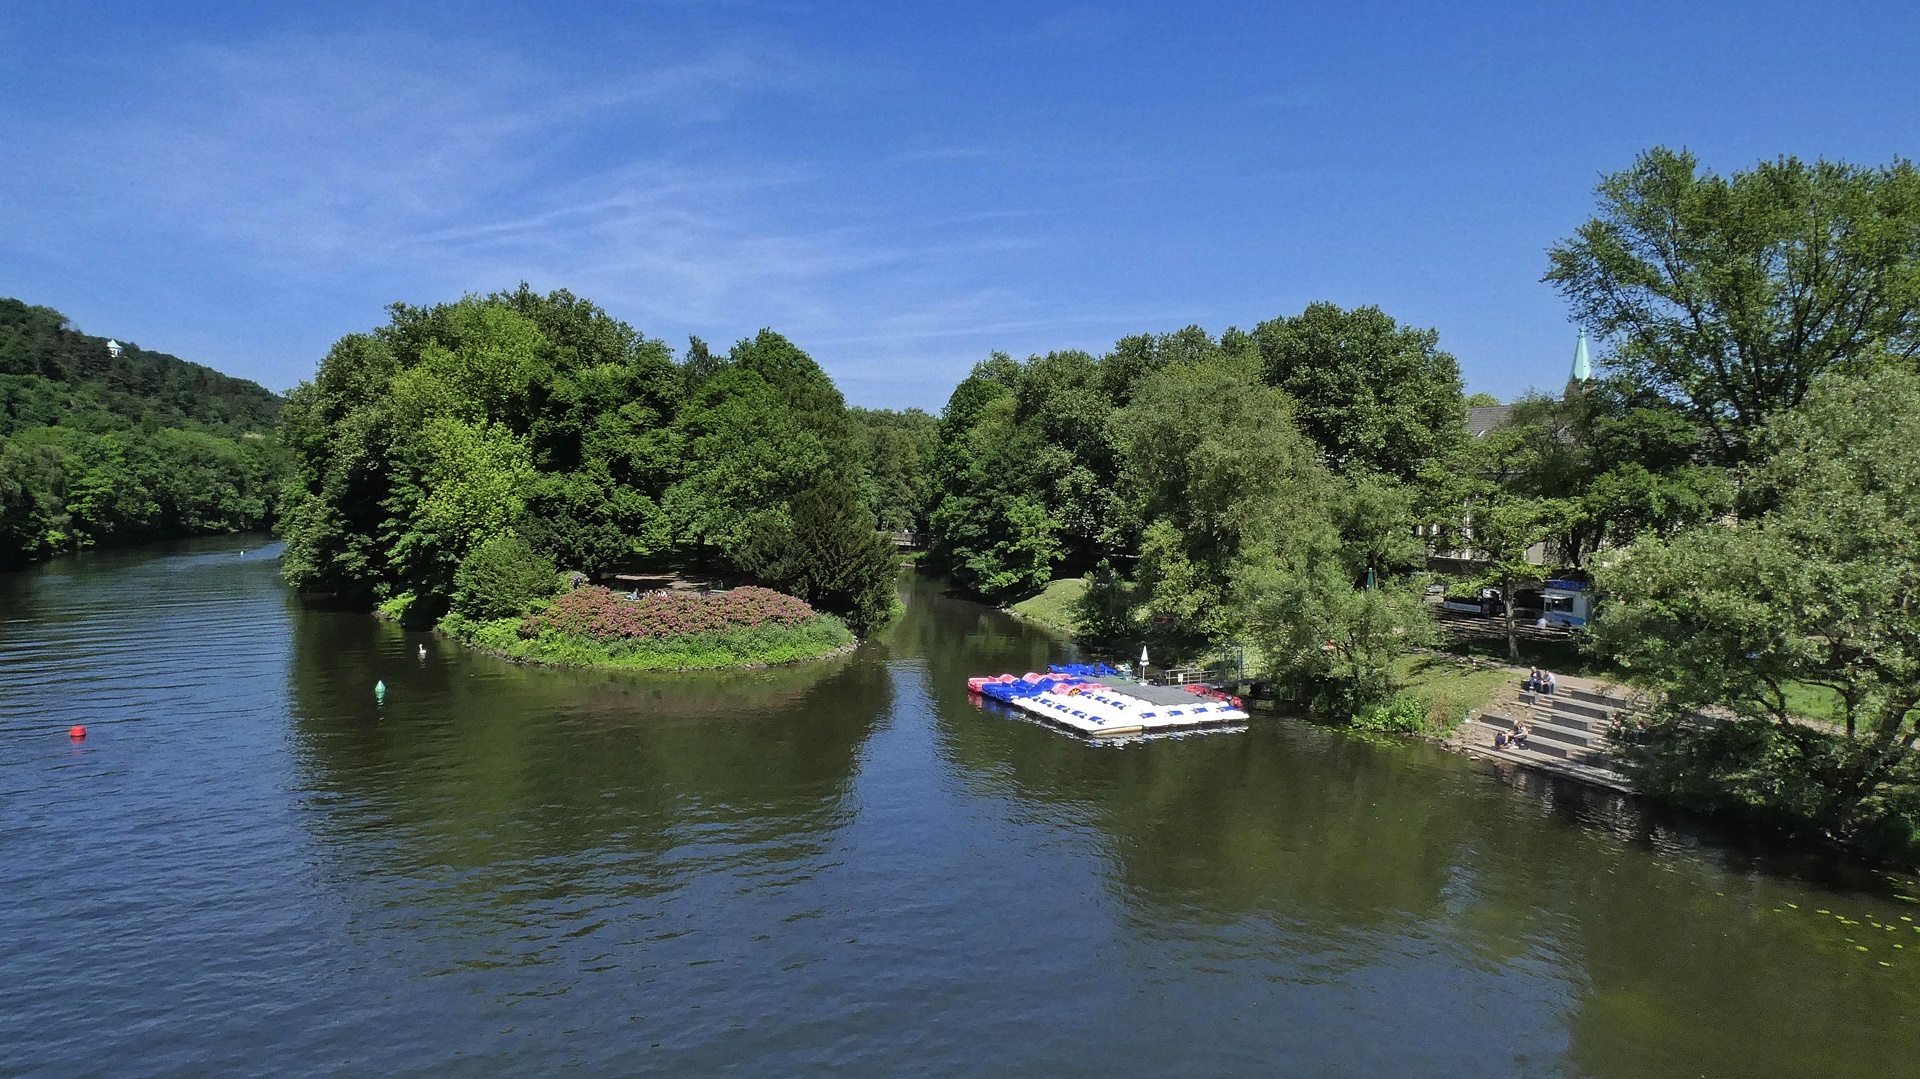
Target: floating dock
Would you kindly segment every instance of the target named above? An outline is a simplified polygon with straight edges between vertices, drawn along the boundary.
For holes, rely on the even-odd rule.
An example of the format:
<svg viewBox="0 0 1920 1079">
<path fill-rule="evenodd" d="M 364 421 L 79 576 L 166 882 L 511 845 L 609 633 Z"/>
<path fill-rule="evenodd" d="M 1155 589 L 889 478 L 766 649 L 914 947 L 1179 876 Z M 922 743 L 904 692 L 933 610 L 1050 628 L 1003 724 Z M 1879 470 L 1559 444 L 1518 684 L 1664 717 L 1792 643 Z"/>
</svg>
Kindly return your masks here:
<svg viewBox="0 0 1920 1079">
<path fill-rule="evenodd" d="M 1204 687 L 1167 687 L 1151 686 L 1121 678 L 1116 670 L 1101 664 L 1049 667 L 1049 674 L 1003 675 L 969 679 L 969 690 L 1001 702 L 1044 721 L 1089 737 L 1103 738 L 1212 727 L 1244 721 L 1249 718 L 1238 700 Z"/>
</svg>

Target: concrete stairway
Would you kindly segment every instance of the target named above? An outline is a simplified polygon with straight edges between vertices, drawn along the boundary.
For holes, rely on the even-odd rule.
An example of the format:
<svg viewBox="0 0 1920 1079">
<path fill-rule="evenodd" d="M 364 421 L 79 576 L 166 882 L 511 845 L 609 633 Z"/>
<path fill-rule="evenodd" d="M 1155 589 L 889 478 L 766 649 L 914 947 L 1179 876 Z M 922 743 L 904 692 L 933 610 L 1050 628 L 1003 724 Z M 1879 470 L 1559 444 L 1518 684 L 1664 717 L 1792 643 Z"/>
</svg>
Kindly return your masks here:
<svg viewBox="0 0 1920 1079">
<path fill-rule="evenodd" d="M 1614 766 L 1608 734 L 1619 719 L 1643 710 L 1641 704 L 1621 694 L 1597 687 L 1565 687 L 1556 696 L 1521 692 L 1490 702 L 1487 710 L 1464 726 L 1455 739 L 1488 756 L 1530 765 L 1622 790 L 1628 789 L 1627 780 Z M 1516 718 L 1526 720 L 1532 732 L 1526 749 L 1495 748 L 1495 733 L 1510 730 Z"/>
</svg>

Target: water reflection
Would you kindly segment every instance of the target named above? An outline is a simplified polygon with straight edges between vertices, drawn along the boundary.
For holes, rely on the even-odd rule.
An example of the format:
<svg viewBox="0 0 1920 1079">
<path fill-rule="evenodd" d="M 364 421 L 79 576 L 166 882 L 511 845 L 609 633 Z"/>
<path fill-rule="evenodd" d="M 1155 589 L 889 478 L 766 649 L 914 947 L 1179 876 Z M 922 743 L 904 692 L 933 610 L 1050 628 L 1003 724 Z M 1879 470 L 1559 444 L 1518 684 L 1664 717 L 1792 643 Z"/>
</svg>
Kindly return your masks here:
<svg viewBox="0 0 1920 1079">
<path fill-rule="evenodd" d="M 777 888 L 803 878 L 853 812 L 848 799 L 859 751 L 894 695 L 886 666 L 863 657 L 739 674 L 689 676 L 572 672 L 517 666 L 352 615 L 307 615 L 295 631 L 290 693 L 299 760 L 319 813 L 305 818 L 327 851 L 340 853 L 339 875 L 379 894 L 362 900 L 435 911 L 432 935 L 451 954 L 434 962 L 483 971 L 505 963 L 560 962 L 599 971 L 626 960 L 621 948 L 662 934 L 660 898 L 683 888 Z M 380 836 L 378 872 L 368 865 L 368 835 Z M 388 686 L 383 704 L 371 692 L 376 679 Z M 418 916 L 399 929 L 420 932 Z"/>
<path fill-rule="evenodd" d="M 907 576 L 905 618 L 844 660 L 729 676 L 635 676 L 519 668 L 365 618 L 291 606 L 270 565 L 224 541 L 71 560 L 0 578 L 0 999 L 9 1072 L 247 1072 L 268 1058 L 288 1070 L 1044 1074 L 1901 1075 L 1916 1051 L 1916 907 L 1877 882 L 1617 798 L 1409 745 L 1262 717 L 1245 732 L 1101 748 L 968 702 L 964 678 L 1070 658 L 1064 641 Z M 77 749 L 63 735 L 77 717 L 101 732 Z"/>
<path fill-rule="evenodd" d="M 1870 1076 L 1900 1072 L 1920 1047 L 1920 961 L 1919 907 L 1824 858 L 1769 851 L 1655 812 L 1627 797 L 1470 761 L 1422 745 L 1368 741 L 1287 719 L 1257 719 L 1249 732 L 1097 747 L 939 691 L 941 746 L 980 796 L 999 800 L 1016 820 L 1054 816 L 1087 826 L 1104 847 L 1112 892 L 1136 935 L 1176 941 L 1189 962 L 1302 986 L 1418 986 L 1454 1003 L 1459 1037 L 1528 1054 L 1515 1036 L 1545 1025 L 1566 1031 L 1549 1053 L 1564 1053 L 1574 1073 L 1607 1076 L 1666 1074 Z M 1453 971 L 1454 987 L 1422 984 L 1436 960 Z M 1410 1013 L 1402 1036 L 1440 1038 Z M 1829 913 L 1844 905 L 1853 927 Z"/>
</svg>

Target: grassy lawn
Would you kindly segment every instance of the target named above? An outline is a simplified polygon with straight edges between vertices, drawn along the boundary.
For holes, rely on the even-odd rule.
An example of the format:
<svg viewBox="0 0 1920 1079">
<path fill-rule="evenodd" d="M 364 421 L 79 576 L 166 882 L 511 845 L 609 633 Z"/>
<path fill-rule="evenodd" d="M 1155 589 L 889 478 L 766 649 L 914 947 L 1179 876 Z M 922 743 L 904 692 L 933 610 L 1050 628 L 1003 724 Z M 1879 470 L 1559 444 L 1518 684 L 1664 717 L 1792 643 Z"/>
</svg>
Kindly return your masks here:
<svg viewBox="0 0 1920 1079">
<path fill-rule="evenodd" d="M 1796 718 L 1839 724 L 1843 721 L 1841 708 L 1842 700 L 1839 694 L 1831 688 L 1800 683 L 1786 683 L 1784 690 L 1789 714 Z"/>
<path fill-rule="evenodd" d="M 1089 582 L 1083 578 L 1071 578 L 1051 581 L 1039 594 L 1009 605 L 1009 609 L 1021 615 L 1065 632 L 1072 633 L 1077 631 L 1076 604 L 1089 588 Z"/>
<path fill-rule="evenodd" d="M 1516 683 L 1512 672 L 1498 669 L 1474 669 L 1461 665 L 1445 654 L 1416 654 L 1404 657 L 1396 663 L 1394 673 L 1406 691 L 1419 697 L 1428 704 L 1432 719 L 1431 728 L 1440 731 L 1450 729 L 1463 720 L 1469 712 L 1483 708 L 1497 692 Z"/>
</svg>

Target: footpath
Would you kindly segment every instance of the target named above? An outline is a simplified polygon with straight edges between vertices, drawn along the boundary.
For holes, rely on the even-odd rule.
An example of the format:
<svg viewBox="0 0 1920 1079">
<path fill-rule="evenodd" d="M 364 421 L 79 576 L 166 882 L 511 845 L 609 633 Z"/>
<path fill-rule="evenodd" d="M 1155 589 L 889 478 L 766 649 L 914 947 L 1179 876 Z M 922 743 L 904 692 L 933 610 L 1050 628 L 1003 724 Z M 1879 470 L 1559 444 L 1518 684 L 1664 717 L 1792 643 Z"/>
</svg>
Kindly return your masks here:
<svg viewBox="0 0 1920 1079">
<path fill-rule="evenodd" d="M 1610 732 L 1621 722 L 1629 722 L 1646 711 L 1646 702 L 1622 687 L 1588 678 L 1558 675 L 1558 692 L 1550 696 L 1521 690 L 1527 672 L 1513 667 L 1513 686 L 1497 694 L 1478 715 L 1471 715 L 1443 741 L 1450 748 L 1465 754 L 1510 762 L 1618 791 L 1632 792 L 1628 779 L 1617 768 L 1610 751 Z M 1496 748 L 1495 734 L 1510 730 L 1516 720 L 1525 720 L 1531 730 L 1527 748 Z"/>
</svg>

